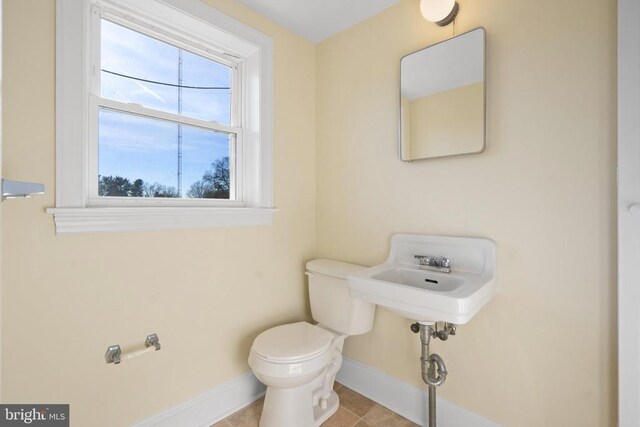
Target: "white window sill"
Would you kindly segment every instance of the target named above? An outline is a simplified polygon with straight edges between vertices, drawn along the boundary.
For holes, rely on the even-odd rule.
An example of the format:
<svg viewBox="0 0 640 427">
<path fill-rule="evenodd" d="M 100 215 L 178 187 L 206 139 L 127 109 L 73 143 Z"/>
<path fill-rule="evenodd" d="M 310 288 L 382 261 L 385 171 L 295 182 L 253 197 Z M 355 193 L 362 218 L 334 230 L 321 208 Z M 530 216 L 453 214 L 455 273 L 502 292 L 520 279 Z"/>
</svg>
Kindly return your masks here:
<svg viewBox="0 0 640 427">
<path fill-rule="evenodd" d="M 248 226 L 266 226 L 272 224 L 273 216 L 277 209 L 271 208 L 230 208 L 208 207 L 90 207 L 86 208 L 51 208 L 46 211 L 54 216 L 56 234 L 67 234 L 90 233 L 144 231 L 175 229 L 227 227 Z"/>
</svg>

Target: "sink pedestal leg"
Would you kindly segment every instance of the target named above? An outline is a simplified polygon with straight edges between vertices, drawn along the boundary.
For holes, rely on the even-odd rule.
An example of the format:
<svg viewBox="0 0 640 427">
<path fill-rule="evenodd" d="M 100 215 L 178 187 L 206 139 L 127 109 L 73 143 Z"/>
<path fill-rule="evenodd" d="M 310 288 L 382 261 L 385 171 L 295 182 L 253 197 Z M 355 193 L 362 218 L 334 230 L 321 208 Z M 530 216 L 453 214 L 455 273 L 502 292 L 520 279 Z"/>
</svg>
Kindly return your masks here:
<svg viewBox="0 0 640 427">
<path fill-rule="evenodd" d="M 428 398 L 429 406 L 428 404 L 429 412 L 429 427 L 436 427 L 436 386 L 428 386 Z"/>
<path fill-rule="evenodd" d="M 431 324 L 412 324 L 411 331 L 420 333 L 421 345 L 421 367 L 422 379 L 428 386 L 429 427 L 436 427 L 436 388 L 444 383 L 446 379 L 447 373 L 446 367 L 441 357 L 437 354 L 430 354 L 429 347 L 431 337 L 436 337 L 442 339 L 434 330 Z"/>
</svg>

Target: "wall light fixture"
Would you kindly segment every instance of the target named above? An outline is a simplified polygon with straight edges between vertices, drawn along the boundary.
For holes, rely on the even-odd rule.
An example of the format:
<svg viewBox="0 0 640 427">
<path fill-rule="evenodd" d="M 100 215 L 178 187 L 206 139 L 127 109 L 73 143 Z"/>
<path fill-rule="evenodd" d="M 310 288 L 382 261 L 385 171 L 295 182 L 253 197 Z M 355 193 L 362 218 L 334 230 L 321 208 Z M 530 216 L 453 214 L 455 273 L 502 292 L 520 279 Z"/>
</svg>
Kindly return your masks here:
<svg viewBox="0 0 640 427">
<path fill-rule="evenodd" d="M 433 22 L 440 26 L 445 26 L 453 22 L 457 15 L 459 10 L 459 4 L 454 0 L 420 0 L 420 9 L 423 16 L 428 21 Z"/>
</svg>

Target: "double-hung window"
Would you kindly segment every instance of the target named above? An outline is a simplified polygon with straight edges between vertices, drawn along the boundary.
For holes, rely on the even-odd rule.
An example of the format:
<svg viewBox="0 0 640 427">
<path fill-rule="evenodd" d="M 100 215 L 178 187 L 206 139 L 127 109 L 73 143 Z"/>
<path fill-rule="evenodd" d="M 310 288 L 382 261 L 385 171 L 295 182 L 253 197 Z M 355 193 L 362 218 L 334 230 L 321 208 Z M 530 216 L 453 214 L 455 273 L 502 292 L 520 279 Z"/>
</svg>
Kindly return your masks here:
<svg viewBox="0 0 640 427">
<path fill-rule="evenodd" d="M 239 23 L 196 0 L 63 0 L 57 2 L 57 177 L 56 208 L 52 209 L 58 233 L 141 230 L 173 228 L 270 224 L 273 213 L 271 197 L 271 126 L 272 46 L 269 38 Z"/>
<path fill-rule="evenodd" d="M 91 125 L 90 142 L 89 196 L 91 202 L 101 205 L 130 202 L 129 198 L 138 198 L 153 205 L 173 200 L 215 199 L 236 203 L 243 198 L 237 181 L 242 175 L 236 163 L 242 148 L 242 118 L 238 107 L 241 102 L 240 91 L 236 83 L 241 72 L 241 63 L 233 57 L 208 51 L 193 44 L 182 43 L 115 15 L 96 12 L 94 24 L 100 32 L 99 56 L 94 54 L 90 116 Z"/>
</svg>

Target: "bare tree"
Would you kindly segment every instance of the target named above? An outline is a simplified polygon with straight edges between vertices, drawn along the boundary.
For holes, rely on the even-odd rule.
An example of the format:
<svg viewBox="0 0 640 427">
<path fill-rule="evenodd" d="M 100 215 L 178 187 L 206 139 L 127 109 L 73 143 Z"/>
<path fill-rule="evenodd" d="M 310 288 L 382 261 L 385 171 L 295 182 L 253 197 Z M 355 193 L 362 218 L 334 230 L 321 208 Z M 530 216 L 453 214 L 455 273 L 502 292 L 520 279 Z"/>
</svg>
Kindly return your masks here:
<svg viewBox="0 0 640 427">
<path fill-rule="evenodd" d="M 153 183 L 153 184 L 146 186 L 144 193 L 145 193 L 145 197 L 168 198 L 178 198 L 178 193 L 175 187 L 170 186 L 166 186 L 157 182 Z"/>
<path fill-rule="evenodd" d="M 224 157 L 213 162 L 210 169 L 205 172 L 201 180 L 194 183 L 190 188 L 187 195 L 192 198 L 204 198 L 229 199 L 230 193 L 230 180 L 229 157 Z"/>
</svg>

